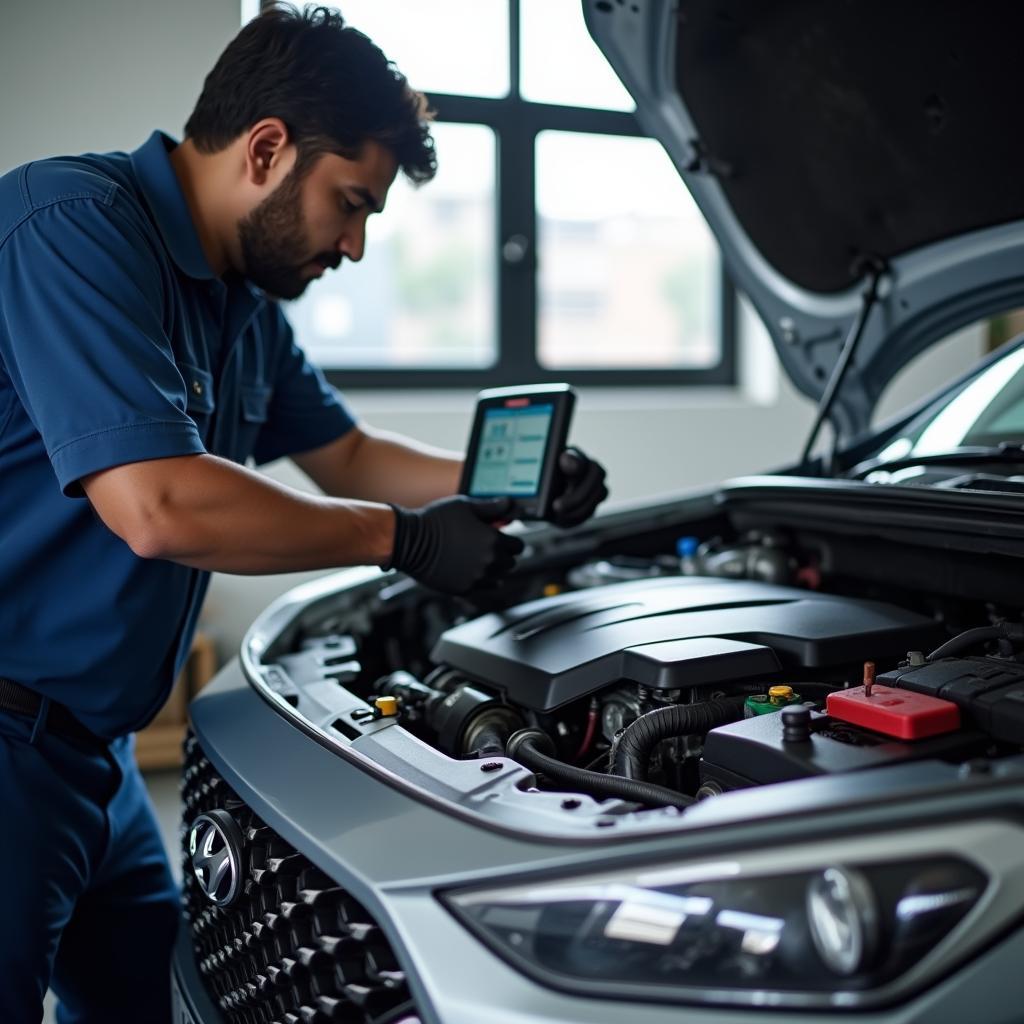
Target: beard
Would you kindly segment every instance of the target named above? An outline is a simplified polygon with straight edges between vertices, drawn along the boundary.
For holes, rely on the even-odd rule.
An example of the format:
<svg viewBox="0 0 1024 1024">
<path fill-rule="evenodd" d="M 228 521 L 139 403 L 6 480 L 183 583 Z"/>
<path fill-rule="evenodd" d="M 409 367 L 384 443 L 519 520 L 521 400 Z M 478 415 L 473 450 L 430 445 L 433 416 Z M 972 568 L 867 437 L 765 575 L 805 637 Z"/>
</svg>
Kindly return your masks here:
<svg viewBox="0 0 1024 1024">
<path fill-rule="evenodd" d="M 244 276 L 270 296 L 285 300 L 296 299 L 303 293 L 312 279 L 304 270 L 314 260 L 335 268 L 341 260 L 337 252 L 309 256 L 310 247 L 304 230 L 301 195 L 301 177 L 292 170 L 276 189 L 238 223 L 239 239 L 244 266 Z"/>
</svg>

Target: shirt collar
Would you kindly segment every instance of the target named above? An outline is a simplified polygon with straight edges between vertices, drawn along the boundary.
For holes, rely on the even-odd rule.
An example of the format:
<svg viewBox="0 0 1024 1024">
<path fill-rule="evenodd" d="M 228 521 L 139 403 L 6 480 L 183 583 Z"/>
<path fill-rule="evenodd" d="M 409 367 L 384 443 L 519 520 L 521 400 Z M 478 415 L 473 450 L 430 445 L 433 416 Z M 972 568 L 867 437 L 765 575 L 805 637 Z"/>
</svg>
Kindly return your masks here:
<svg viewBox="0 0 1024 1024">
<path fill-rule="evenodd" d="M 154 131 L 142 146 L 130 154 L 131 162 L 140 186 L 152 213 L 165 245 L 174 261 L 185 274 L 192 278 L 209 280 L 215 278 L 202 247 L 183 193 L 169 158 L 169 152 L 177 144 L 174 139 L 159 131 Z"/>
</svg>

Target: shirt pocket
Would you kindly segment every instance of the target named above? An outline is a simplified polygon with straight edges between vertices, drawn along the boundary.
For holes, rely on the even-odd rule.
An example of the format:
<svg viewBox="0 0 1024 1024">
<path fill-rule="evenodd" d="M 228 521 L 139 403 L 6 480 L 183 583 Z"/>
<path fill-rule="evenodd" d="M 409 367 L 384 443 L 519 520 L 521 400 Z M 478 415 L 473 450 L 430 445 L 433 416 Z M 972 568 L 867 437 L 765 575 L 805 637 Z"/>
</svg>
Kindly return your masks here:
<svg viewBox="0 0 1024 1024">
<path fill-rule="evenodd" d="M 185 383 L 186 393 L 186 412 L 195 423 L 202 439 L 206 442 L 208 429 L 215 407 L 215 399 L 212 373 L 185 362 L 179 362 L 178 367 Z"/>
<path fill-rule="evenodd" d="M 243 385 L 241 390 L 242 402 L 242 419 L 248 423 L 261 424 L 267 421 L 269 401 L 272 389 L 264 385 Z"/>
<path fill-rule="evenodd" d="M 271 388 L 262 384 L 242 384 L 240 396 L 240 420 L 236 438 L 237 449 L 232 455 L 236 461 L 245 462 L 253 453 L 260 431 L 268 419 L 269 405 L 272 392 Z"/>
</svg>

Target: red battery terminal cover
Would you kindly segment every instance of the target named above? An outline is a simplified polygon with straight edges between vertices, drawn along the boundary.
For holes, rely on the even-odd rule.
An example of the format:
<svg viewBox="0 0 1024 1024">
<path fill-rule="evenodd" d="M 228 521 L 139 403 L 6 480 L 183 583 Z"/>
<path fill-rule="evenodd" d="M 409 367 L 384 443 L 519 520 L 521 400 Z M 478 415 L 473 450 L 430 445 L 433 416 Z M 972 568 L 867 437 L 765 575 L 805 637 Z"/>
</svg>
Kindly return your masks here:
<svg viewBox="0 0 1024 1024">
<path fill-rule="evenodd" d="M 827 713 L 834 718 L 896 738 L 906 740 L 920 739 L 957 730 L 960 726 L 959 707 L 952 702 L 924 694 L 879 685 L 872 683 L 829 694 L 826 703 Z"/>
</svg>

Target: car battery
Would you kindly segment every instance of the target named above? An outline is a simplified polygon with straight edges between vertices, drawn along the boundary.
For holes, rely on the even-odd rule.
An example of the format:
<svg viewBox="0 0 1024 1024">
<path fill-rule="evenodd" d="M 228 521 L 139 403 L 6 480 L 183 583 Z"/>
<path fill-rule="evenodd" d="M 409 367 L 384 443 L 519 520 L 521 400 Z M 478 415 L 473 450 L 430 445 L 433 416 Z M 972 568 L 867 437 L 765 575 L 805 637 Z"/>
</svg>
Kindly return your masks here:
<svg viewBox="0 0 1024 1024">
<path fill-rule="evenodd" d="M 872 683 L 828 694 L 825 711 L 834 718 L 891 737 L 904 740 L 917 740 L 958 730 L 960 726 L 960 711 L 956 704 L 931 695 Z"/>
<path fill-rule="evenodd" d="M 898 739 L 810 710 L 806 738 L 796 741 L 786 738 L 782 714 L 755 716 L 711 730 L 706 737 L 700 768 L 701 786 L 709 793 L 823 775 L 870 769 L 912 760 L 929 759 L 960 761 L 982 755 L 989 742 L 983 734 L 959 730 L 916 740 Z"/>
<path fill-rule="evenodd" d="M 905 665 L 878 676 L 876 682 L 953 702 L 960 708 L 965 725 L 981 730 L 994 739 L 1016 744 L 1024 744 L 1024 665 L 1004 659 L 987 657 L 945 658 L 918 666 Z"/>
</svg>

